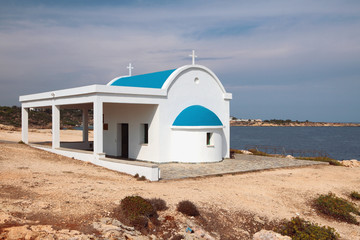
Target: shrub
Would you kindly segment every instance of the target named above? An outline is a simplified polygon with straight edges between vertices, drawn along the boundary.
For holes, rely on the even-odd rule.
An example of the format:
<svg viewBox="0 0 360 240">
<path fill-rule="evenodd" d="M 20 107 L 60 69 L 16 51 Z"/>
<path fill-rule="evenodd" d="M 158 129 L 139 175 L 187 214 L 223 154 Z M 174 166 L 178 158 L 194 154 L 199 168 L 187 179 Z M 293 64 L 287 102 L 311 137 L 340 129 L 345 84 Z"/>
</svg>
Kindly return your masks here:
<svg viewBox="0 0 360 240">
<path fill-rule="evenodd" d="M 200 215 L 199 211 L 198 211 L 196 206 L 191 202 L 187 200 L 186 200 L 179 202 L 177 207 L 177 211 L 178 211 L 186 215 L 191 216 L 198 216 Z"/>
<path fill-rule="evenodd" d="M 360 193 L 359 193 L 355 191 L 354 191 L 350 193 L 350 197 L 355 200 L 360 200 Z"/>
<path fill-rule="evenodd" d="M 151 203 L 147 200 L 139 196 L 129 196 L 122 199 L 122 200 L 120 204 L 121 211 L 128 223 L 136 227 L 143 228 L 143 227 L 147 227 L 148 221 L 149 218 L 153 218 L 156 217 L 156 212 Z"/>
<path fill-rule="evenodd" d="M 168 209 L 168 208 L 165 201 L 163 199 L 157 198 L 153 198 L 148 200 L 152 205 L 156 212 L 157 211 L 163 211 L 167 209 Z"/>
<path fill-rule="evenodd" d="M 310 240 L 314 239 L 321 240 L 335 240 L 340 237 L 338 233 L 332 228 L 327 226 L 327 227 L 317 225 L 304 220 L 298 217 L 293 217 L 290 221 L 284 222 L 277 230 L 280 234 L 290 236 L 294 240 Z"/>
<path fill-rule="evenodd" d="M 353 216 L 349 213 L 352 213 L 360 215 L 360 213 L 353 204 L 344 199 L 338 197 L 334 194 L 330 192 L 326 195 L 321 195 L 316 199 L 315 200 L 315 206 L 319 212 L 325 214 L 341 221 L 345 221 L 346 222 L 355 224 L 359 224 L 354 216 Z"/>
<path fill-rule="evenodd" d="M 137 181 L 145 181 L 146 179 L 146 177 L 144 176 L 140 176 L 142 177 L 137 178 Z"/>
</svg>

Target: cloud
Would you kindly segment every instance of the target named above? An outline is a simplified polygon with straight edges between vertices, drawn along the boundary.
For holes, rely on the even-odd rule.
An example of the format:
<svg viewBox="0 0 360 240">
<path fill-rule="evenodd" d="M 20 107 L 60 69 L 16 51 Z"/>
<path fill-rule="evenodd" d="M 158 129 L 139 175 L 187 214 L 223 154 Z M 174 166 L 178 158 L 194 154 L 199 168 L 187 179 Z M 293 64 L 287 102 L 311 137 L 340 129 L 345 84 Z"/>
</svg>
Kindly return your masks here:
<svg viewBox="0 0 360 240">
<path fill-rule="evenodd" d="M 305 95 L 310 102 L 317 99 L 315 95 L 331 100 L 334 94 L 340 98 L 343 103 L 355 108 L 351 102 L 360 100 L 354 94 L 360 74 L 360 4 L 356 1 L 339 2 L 335 1 L 219 1 L 118 1 L 59 1 L 49 3 L 48 1 L 2 1 L 0 12 L 0 82 L 2 87 L 0 91 L 0 105 L 16 105 L 18 95 L 98 83 L 105 84 L 116 76 L 126 74 L 129 61 L 135 66 L 134 74 L 170 69 L 192 62 L 188 56 L 194 48 L 198 56 L 197 63 L 206 65 L 218 75 L 229 92 L 233 92 L 235 97 L 231 110 L 234 115 L 243 114 L 243 109 L 257 117 L 252 108 L 253 104 L 242 97 L 256 96 L 260 99 L 258 105 L 272 97 L 269 92 L 276 91 L 278 98 L 272 105 L 281 108 L 283 102 L 298 104 L 290 95 L 278 90 L 296 91 L 296 86 L 305 86 L 302 91 L 314 93 Z M 337 88 L 338 92 L 320 92 L 328 87 Z M 248 105 L 239 105 L 236 101 L 247 102 Z M 348 91 L 344 96 L 337 93 Z M 311 89 L 319 89 L 317 94 Z M 259 115 L 265 114 L 259 110 Z"/>
</svg>

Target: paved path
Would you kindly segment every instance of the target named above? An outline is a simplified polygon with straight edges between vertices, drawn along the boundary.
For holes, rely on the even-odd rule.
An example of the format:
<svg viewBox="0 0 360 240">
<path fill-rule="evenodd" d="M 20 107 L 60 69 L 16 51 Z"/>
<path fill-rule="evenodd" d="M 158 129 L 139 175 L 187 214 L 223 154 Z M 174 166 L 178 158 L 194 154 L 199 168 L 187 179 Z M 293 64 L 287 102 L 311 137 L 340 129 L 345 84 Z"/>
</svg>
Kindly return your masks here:
<svg viewBox="0 0 360 240">
<path fill-rule="evenodd" d="M 264 157 L 251 155 L 237 154 L 234 159 L 225 159 L 224 161 L 217 163 L 208 163 L 188 164 L 178 163 L 158 164 L 161 171 L 161 179 L 169 180 L 170 179 L 180 179 L 184 178 L 204 176 L 224 174 L 233 173 L 240 173 L 256 171 L 269 169 L 289 167 L 294 167 L 314 165 L 325 164 L 327 165 L 328 163 L 312 161 L 299 160 L 286 158 Z"/>
</svg>

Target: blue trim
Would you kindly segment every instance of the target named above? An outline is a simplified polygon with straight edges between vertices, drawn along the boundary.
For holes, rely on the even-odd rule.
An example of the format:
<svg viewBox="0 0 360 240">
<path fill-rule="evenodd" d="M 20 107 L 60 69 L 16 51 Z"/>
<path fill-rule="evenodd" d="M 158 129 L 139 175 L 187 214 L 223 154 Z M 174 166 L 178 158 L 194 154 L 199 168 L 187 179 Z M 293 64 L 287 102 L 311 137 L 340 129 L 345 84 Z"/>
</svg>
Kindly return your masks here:
<svg viewBox="0 0 360 240">
<path fill-rule="evenodd" d="M 178 115 L 173 123 L 173 126 L 223 126 L 222 122 L 221 121 L 215 113 L 208 109 L 202 106 L 198 105 L 193 105 L 185 109 Z"/>
<path fill-rule="evenodd" d="M 151 73 L 140 75 L 126 77 L 122 77 L 114 81 L 111 85 L 112 86 L 118 86 L 135 87 L 152 88 L 156 88 L 161 89 L 163 85 L 168 78 L 176 69 L 171 69 L 173 70 L 168 70 L 159 72 Z"/>
</svg>

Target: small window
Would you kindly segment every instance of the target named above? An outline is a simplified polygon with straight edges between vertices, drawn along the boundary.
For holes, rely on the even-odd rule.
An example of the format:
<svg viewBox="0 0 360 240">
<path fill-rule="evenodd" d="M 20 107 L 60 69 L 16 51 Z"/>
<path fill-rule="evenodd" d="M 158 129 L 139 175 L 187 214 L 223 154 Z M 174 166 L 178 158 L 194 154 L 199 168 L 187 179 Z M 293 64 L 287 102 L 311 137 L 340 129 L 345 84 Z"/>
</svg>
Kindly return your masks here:
<svg viewBox="0 0 360 240">
<path fill-rule="evenodd" d="M 212 142 L 212 137 L 213 133 L 209 132 L 207 132 L 206 137 L 206 142 L 207 146 L 209 146 L 213 145 Z"/>
<path fill-rule="evenodd" d="M 142 130 L 141 128 L 142 134 L 142 143 L 144 144 L 148 144 L 148 124 L 142 124 Z"/>
</svg>

